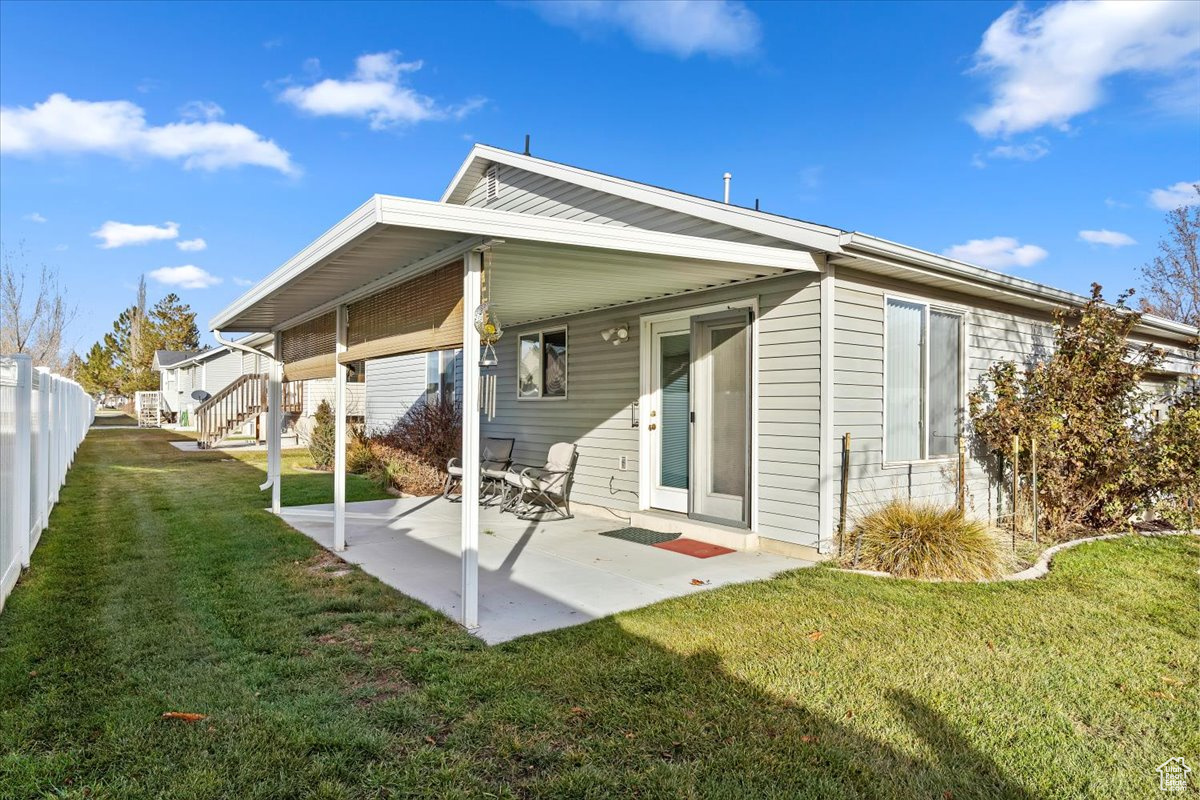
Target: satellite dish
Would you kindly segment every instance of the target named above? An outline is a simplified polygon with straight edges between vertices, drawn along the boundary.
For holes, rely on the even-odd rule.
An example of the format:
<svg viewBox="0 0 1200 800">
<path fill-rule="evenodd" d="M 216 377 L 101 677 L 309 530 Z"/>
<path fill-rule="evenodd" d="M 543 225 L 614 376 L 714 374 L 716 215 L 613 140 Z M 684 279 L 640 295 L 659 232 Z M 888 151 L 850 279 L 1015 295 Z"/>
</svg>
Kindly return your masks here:
<svg viewBox="0 0 1200 800">
<path fill-rule="evenodd" d="M 201 389 L 197 389 L 190 394 L 191 398 L 201 403 L 206 401 L 211 398 L 211 394 Z"/>
</svg>

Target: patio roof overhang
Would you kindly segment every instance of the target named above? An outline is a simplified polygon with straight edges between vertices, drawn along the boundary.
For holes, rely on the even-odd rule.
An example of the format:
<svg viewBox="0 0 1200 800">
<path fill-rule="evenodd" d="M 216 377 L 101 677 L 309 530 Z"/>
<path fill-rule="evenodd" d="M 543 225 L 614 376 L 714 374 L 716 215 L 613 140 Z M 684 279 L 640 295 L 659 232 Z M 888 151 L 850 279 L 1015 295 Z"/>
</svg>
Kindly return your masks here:
<svg viewBox="0 0 1200 800">
<path fill-rule="evenodd" d="M 212 330 L 252 332 L 280 330 L 434 269 L 488 242 L 493 242 L 493 300 L 509 325 L 798 271 L 815 272 L 822 270 L 821 257 L 803 249 L 765 246 L 389 196 L 377 194 L 210 320 Z"/>
</svg>

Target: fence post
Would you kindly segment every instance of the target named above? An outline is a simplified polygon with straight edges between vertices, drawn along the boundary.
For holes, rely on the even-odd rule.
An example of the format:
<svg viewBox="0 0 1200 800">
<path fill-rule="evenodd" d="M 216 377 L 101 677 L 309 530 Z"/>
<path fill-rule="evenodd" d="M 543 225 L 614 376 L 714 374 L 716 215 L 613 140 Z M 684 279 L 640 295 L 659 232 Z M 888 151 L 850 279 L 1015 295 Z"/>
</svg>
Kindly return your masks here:
<svg viewBox="0 0 1200 800">
<path fill-rule="evenodd" d="M 31 457 L 31 433 L 32 361 L 28 355 L 14 355 L 13 359 L 16 369 L 14 408 L 15 423 L 12 466 L 13 471 L 12 528 L 17 557 L 23 567 L 28 567 L 31 542 L 30 485 L 32 468 Z"/>
<path fill-rule="evenodd" d="M 39 433 L 38 442 L 37 510 L 39 529 L 44 529 L 48 524 L 50 484 L 50 444 L 52 433 L 50 414 L 50 403 L 52 376 L 48 368 L 39 367 L 38 394 L 37 398 L 38 404 Z"/>
</svg>

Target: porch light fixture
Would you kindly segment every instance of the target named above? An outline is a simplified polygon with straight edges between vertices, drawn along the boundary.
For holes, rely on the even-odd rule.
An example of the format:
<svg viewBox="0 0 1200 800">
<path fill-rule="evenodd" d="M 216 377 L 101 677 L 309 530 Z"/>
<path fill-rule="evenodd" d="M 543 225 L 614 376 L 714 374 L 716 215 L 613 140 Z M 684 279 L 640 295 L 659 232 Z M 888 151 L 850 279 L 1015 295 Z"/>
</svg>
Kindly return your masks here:
<svg viewBox="0 0 1200 800">
<path fill-rule="evenodd" d="M 601 331 L 601 336 L 604 341 L 612 344 L 618 346 L 628 340 L 629 336 L 629 327 L 627 323 L 622 323 L 620 325 Z"/>
</svg>

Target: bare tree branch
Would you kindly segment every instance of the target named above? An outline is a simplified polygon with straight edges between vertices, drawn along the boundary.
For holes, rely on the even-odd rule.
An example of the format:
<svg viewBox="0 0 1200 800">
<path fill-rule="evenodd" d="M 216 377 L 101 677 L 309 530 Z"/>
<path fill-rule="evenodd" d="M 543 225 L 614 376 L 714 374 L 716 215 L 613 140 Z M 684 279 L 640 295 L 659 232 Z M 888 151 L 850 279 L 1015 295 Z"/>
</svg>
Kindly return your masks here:
<svg viewBox="0 0 1200 800">
<path fill-rule="evenodd" d="M 27 284 L 29 276 L 28 260 L 22 243 L 16 251 L 5 250 L 0 265 L 0 352 L 7 354 L 26 354 L 32 357 L 35 366 L 45 366 L 55 370 L 63 370 L 67 356 L 64 352 L 65 332 L 76 317 L 77 308 L 69 303 L 66 290 L 60 284 L 57 271 L 43 264 L 38 274 L 36 295 L 27 299 Z"/>
</svg>

